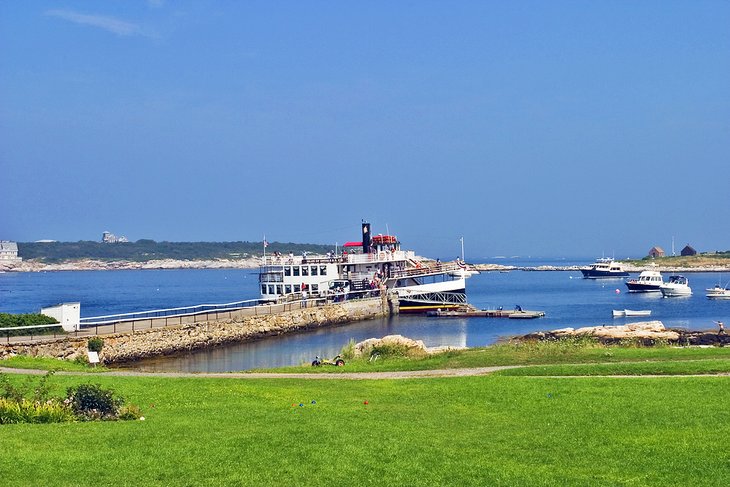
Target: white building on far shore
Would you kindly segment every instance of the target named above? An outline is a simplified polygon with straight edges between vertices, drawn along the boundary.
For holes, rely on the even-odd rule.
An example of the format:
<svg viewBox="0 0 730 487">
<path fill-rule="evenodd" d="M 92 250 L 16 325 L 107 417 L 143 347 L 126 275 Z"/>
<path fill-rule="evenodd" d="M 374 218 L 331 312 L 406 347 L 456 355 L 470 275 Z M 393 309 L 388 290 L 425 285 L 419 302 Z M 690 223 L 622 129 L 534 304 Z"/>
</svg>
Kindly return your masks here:
<svg viewBox="0 0 730 487">
<path fill-rule="evenodd" d="M 105 231 L 102 235 L 102 242 L 105 243 L 123 243 L 128 242 L 128 239 L 124 236 L 118 237 L 110 232 L 109 231 Z"/>
<path fill-rule="evenodd" d="M 0 241 L 0 262 L 5 263 L 13 263 L 20 262 L 23 260 L 18 255 L 18 248 L 16 242 L 6 241 Z"/>
</svg>

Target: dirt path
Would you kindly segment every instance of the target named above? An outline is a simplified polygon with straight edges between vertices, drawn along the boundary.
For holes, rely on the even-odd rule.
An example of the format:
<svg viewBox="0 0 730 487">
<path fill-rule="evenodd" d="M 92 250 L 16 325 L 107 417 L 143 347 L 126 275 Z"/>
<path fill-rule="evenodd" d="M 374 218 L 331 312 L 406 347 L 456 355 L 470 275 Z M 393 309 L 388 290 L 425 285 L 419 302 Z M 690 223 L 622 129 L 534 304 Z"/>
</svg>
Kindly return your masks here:
<svg viewBox="0 0 730 487">
<path fill-rule="evenodd" d="M 520 367 L 521 366 L 495 366 L 493 367 L 407 371 L 375 372 L 310 373 L 254 373 L 238 372 L 212 373 L 152 372 L 124 371 L 115 370 L 107 372 L 77 372 L 61 371 L 55 373 L 58 375 L 87 375 L 141 377 L 199 378 L 269 379 L 337 379 L 360 380 L 420 378 L 473 376 L 489 374 L 501 370 Z M 42 375 L 48 371 L 35 369 L 21 369 L 0 367 L 0 372 L 4 373 Z"/>
<path fill-rule="evenodd" d="M 116 370 L 107 372 L 78 372 L 60 371 L 55 374 L 60 375 L 109 376 L 130 377 L 185 378 L 216 378 L 239 379 L 285 379 L 360 380 L 402 379 L 425 378 L 460 377 L 487 375 L 498 371 L 516 368 L 528 367 L 523 365 L 485 367 L 410 371 L 372 372 L 314 373 L 188 373 L 120 371 Z M 660 375 L 656 374 L 640 375 L 604 375 L 546 376 L 518 376 L 536 378 L 562 378 L 560 379 L 593 377 L 616 378 L 650 378 L 679 377 L 730 377 L 730 373 L 713 373 L 711 374 L 688 374 Z M 21 369 L 0 367 L 0 373 L 39 375 L 44 375 L 48 371 L 35 369 Z"/>
</svg>

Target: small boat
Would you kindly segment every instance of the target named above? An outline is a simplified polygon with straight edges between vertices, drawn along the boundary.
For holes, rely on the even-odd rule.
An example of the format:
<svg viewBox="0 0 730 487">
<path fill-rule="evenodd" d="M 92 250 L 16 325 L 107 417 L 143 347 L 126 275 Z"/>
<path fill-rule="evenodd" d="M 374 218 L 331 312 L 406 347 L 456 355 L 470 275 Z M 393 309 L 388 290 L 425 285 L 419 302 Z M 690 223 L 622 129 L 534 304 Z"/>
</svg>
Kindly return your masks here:
<svg viewBox="0 0 730 487">
<path fill-rule="evenodd" d="M 726 287 L 722 287 L 719 285 L 714 286 L 716 287 L 706 289 L 706 297 L 710 299 L 730 299 L 730 290 Z"/>
<path fill-rule="evenodd" d="M 628 277 L 629 273 L 623 269 L 622 265 L 611 258 L 599 258 L 592 264 L 589 267 L 580 269 L 584 278 L 588 279 L 609 278 L 615 278 Z"/>
<path fill-rule="evenodd" d="M 630 279 L 625 283 L 628 288 L 629 292 L 661 292 L 660 287 L 664 282 L 661 273 L 653 269 L 645 270 L 641 272 L 638 278 Z M 652 263 L 652 267 L 656 267 L 656 265 Z"/>
<path fill-rule="evenodd" d="M 664 297 L 669 297 L 688 296 L 692 294 L 691 288 L 689 287 L 688 280 L 686 277 L 679 275 L 670 276 L 669 281 L 661 285 L 660 289 Z"/>
<path fill-rule="evenodd" d="M 613 310 L 613 318 L 624 317 L 634 317 L 651 316 L 651 310 L 632 310 L 627 309 L 623 310 Z"/>
</svg>

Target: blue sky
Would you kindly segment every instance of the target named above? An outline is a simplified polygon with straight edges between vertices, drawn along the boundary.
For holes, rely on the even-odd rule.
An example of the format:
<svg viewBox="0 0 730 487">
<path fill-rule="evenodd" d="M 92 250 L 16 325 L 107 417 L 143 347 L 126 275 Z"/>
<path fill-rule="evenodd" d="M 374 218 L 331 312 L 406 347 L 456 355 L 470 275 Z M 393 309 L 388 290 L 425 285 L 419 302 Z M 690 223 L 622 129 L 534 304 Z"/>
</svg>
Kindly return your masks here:
<svg viewBox="0 0 730 487">
<path fill-rule="evenodd" d="M 361 218 L 372 222 L 376 233 L 388 229 L 420 254 L 452 258 L 460 252 L 459 237 L 464 236 L 467 256 L 644 256 L 652 245 L 683 247 L 688 242 L 701 251 L 730 249 L 730 1 L 530 1 L 392 2 L 75 1 L 0 2 L 0 240 L 98 240 L 105 229 L 132 239 L 183 241 L 261 240 L 332 243 L 358 238 Z"/>
</svg>

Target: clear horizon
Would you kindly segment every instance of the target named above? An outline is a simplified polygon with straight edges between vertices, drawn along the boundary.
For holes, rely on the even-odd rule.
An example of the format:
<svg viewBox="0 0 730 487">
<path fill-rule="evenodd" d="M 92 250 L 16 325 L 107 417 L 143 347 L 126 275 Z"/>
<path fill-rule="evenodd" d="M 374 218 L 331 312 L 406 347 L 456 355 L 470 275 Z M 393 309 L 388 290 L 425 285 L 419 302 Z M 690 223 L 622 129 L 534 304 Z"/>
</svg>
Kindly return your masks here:
<svg viewBox="0 0 730 487">
<path fill-rule="evenodd" d="M 47 239 L 63 241 L 98 240 L 105 229 L 134 241 L 234 241 L 335 242 L 358 238 L 361 219 L 371 221 L 374 233 L 393 233 L 418 254 L 446 257 L 459 255 L 463 235 L 466 255 L 643 256 L 655 245 L 670 253 L 673 238 L 677 254 L 688 243 L 701 252 L 730 249 L 730 227 L 724 212 L 730 205 L 730 91 L 730 3 L 707 0 L 689 1 L 502 2 L 490 1 L 342 4 L 323 2 L 232 2 L 164 1 L 109 2 L 40 0 L 0 3 L 0 180 L 4 206 L 0 216 L 0 239 L 23 242 Z"/>
</svg>

